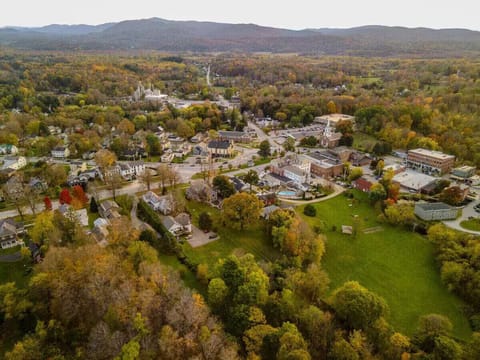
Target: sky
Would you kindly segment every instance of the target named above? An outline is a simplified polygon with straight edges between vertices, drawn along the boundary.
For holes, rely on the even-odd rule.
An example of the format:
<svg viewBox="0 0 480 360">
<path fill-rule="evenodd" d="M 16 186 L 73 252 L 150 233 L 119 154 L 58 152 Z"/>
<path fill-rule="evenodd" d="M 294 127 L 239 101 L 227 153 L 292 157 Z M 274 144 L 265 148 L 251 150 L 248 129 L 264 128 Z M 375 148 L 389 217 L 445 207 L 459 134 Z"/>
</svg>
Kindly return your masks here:
<svg viewBox="0 0 480 360">
<path fill-rule="evenodd" d="M 109 22 L 156 17 L 172 20 L 191 20 L 236 23 L 254 23 L 259 25 L 293 29 L 332 27 L 345 28 L 366 25 L 379 25 L 440 28 L 465 28 L 480 31 L 480 22 L 478 18 L 478 0 L 457 0 L 453 1 L 437 0 L 398 0 L 393 2 L 386 0 L 295 0 L 291 1 L 273 0 L 101 0 L 25 0 L 23 1 L 3 1 L 0 12 L 0 26 L 41 26 L 51 24 L 90 24 L 94 25 Z"/>
</svg>

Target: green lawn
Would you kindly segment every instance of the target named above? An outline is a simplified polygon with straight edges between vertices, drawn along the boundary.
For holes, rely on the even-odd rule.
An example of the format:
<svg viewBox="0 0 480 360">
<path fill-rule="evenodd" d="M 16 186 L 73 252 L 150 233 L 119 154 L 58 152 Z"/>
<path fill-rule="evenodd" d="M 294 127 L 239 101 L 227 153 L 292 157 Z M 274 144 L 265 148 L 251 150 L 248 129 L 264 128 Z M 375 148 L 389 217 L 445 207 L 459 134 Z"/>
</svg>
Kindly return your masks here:
<svg viewBox="0 0 480 360">
<path fill-rule="evenodd" d="M 219 222 L 219 210 L 197 202 L 191 201 L 187 203 L 187 207 L 192 215 L 192 220 L 195 225 L 198 225 L 198 217 L 200 213 L 204 211 L 209 212 L 214 221 L 214 227 L 219 236 L 219 239 L 206 245 L 194 249 L 187 242 L 184 246 L 184 250 L 187 256 L 194 262 L 208 264 L 211 269 L 214 266 L 218 259 L 223 258 L 233 253 L 239 255 L 246 253 L 251 253 L 259 260 L 266 260 L 273 261 L 279 257 L 279 252 L 272 248 L 266 234 L 262 222 L 249 229 L 241 231 L 229 229 L 221 226 Z"/>
<path fill-rule="evenodd" d="M 25 269 L 23 265 L 23 262 L 19 261 L 20 262 L 6 263 L 0 263 L 0 285 L 9 282 L 14 282 L 20 287 L 24 287 L 27 283 L 31 275 L 25 273 Z"/>
<path fill-rule="evenodd" d="M 409 335 L 413 334 L 420 316 L 431 313 L 437 313 L 447 315 L 454 325 L 454 335 L 465 340 L 471 333 L 466 317 L 462 313 L 463 302 L 448 291 L 441 281 L 434 257 L 432 245 L 422 236 L 405 230 L 376 222 L 376 214 L 362 193 L 356 194 L 364 199 L 353 201 L 342 195 L 324 202 L 316 203 L 317 214 L 316 218 L 304 217 L 312 226 L 319 223 L 320 219 L 325 221 L 327 229 L 326 234 L 328 239 L 323 264 L 331 279 L 331 291 L 348 281 L 354 280 L 381 296 L 387 301 L 390 309 L 389 321 L 396 329 Z M 348 235 L 341 234 L 341 225 L 352 225 L 352 217 L 357 214 L 362 220 L 362 230 L 355 239 Z M 362 231 L 379 226 L 384 230 L 367 234 Z M 336 232 L 331 231 L 333 224 L 337 227 Z M 299 207 L 299 213 L 303 213 L 303 207 Z"/>
<path fill-rule="evenodd" d="M 378 140 L 374 137 L 370 135 L 363 133 L 359 132 L 355 132 L 353 135 L 354 139 L 353 146 L 356 149 L 364 151 L 370 151 Z"/>
<path fill-rule="evenodd" d="M 480 231 L 480 219 L 476 218 L 475 219 L 465 220 L 460 223 L 460 225 L 464 228 L 468 230 L 476 231 Z"/>
</svg>

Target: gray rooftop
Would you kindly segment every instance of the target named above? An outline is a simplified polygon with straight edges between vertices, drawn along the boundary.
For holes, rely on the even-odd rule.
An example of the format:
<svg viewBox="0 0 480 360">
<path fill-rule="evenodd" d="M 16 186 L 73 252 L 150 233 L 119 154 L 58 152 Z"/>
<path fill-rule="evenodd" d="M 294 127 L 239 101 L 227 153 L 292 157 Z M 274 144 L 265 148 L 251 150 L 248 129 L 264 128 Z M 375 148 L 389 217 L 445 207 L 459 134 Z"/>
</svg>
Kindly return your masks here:
<svg viewBox="0 0 480 360">
<path fill-rule="evenodd" d="M 448 210 L 452 209 L 452 206 L 449 205 L 442 202 L 431 203 L 423 202 L 421 203 L 416 203 L 415 206 L 420 208 L 424 210 L 425 211 L 446 210 Z"/>
</svg>

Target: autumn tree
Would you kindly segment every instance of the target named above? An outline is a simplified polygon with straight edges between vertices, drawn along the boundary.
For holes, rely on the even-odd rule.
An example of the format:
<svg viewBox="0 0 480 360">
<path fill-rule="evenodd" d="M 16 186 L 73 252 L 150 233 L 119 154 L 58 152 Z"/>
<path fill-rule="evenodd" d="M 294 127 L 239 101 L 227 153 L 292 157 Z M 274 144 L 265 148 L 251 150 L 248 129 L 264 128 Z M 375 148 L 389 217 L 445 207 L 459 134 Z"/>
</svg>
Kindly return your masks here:
<svg viewBox="0 0 480 360">
<path fill-rule="evenodd" d="M 464 197 L 464 191 L 458 186 L 451 186 L 447 188 L 446 188 L 441 192 L 439 196 L 439 200 L 453 206 L 455 206 L 459 204 L 463 201 Z"/>
<path fill-rule="evenodd" d="M 59 202 L 61 205 L 65 204 L 69 205 L 70 203 L 71 205 L 72 199 L 70 192 L 67 188 L 63 188 L 59 195 Z"/>
<path fill-rule="evenodd" d="M 386 315 L 388 311 L 388 307 L 383 299 L 360 285 L 359 282 L 351 281 L 346 283 L 336 290 L 334 292 L 332 296 L 332 305 L 335 310 L 338 317 L 345 322 L 347 326 L 353 329 L 367 329 L 373 325 L 378 319 Z"/>
<path fill-rule="evenodd" d="M 101 172 L 103 177 L 105 178 L 106 172 L 106 170 L 110 167 L 115 163 L 117 159 L 115 154 L 112 152 L 106 149 L 102 149 L 98 151 L 97 151 L 95 155 L 95 162 L 100 169 Z"/>
<path fill-rule="evenodd" d="M 33 227 L 29 230 L 29 234 L 32 239 L 32 241 L 40 245 L 48 245 L 57 243 L 60 240 L 61 234 L 54 224 L 54 215 L 52 211 L 45 211 L 37 215 Z"/>
<path fill-rule="evenodd" d="M 231 228 L 243 230 L 247 227 L 252 226 L 258 222 L 263 204 L 255 195 L 244 193 L 237 193 L 224 200 L 221 213 L 223 222 Z"/>
<path fill-rule="evenodd" d="M 72 190 L 72 196 L 73 194 L 72 201 L 72 205 L 75 209 L 79 209 L 85 207 L 88 202 L 88 198 L 82 186 L 78 185 L 75 185 Z"/>
<path fill-rule="evenodd" d="M 52 210 L 52 204 L 51 200 L 47 195 L 44 199 L 44 204 L 45 210 Z"/>
</svg>

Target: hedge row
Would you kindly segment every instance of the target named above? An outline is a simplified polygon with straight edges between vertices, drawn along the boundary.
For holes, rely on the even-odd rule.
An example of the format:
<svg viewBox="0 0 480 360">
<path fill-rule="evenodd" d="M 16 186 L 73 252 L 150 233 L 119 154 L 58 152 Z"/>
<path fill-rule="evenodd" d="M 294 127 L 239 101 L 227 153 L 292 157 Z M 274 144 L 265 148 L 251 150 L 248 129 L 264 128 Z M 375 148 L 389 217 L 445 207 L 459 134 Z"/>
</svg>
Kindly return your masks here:
<svg viewBox="0 0 480 360">
<path fill-rule="evenodd" d="M 180 249 L 175 238 L 165 227 L 162 223 L 160 218 L 158 214 L 144 201 L 140 200 L 138 204 L 137 213 L 138 217 L 143 221 L 149 224 L 161 237 L 154 243 L 149 244 L 160 251 L 165 252 L 171 254 L 177 254 Z"/>
</svg>

